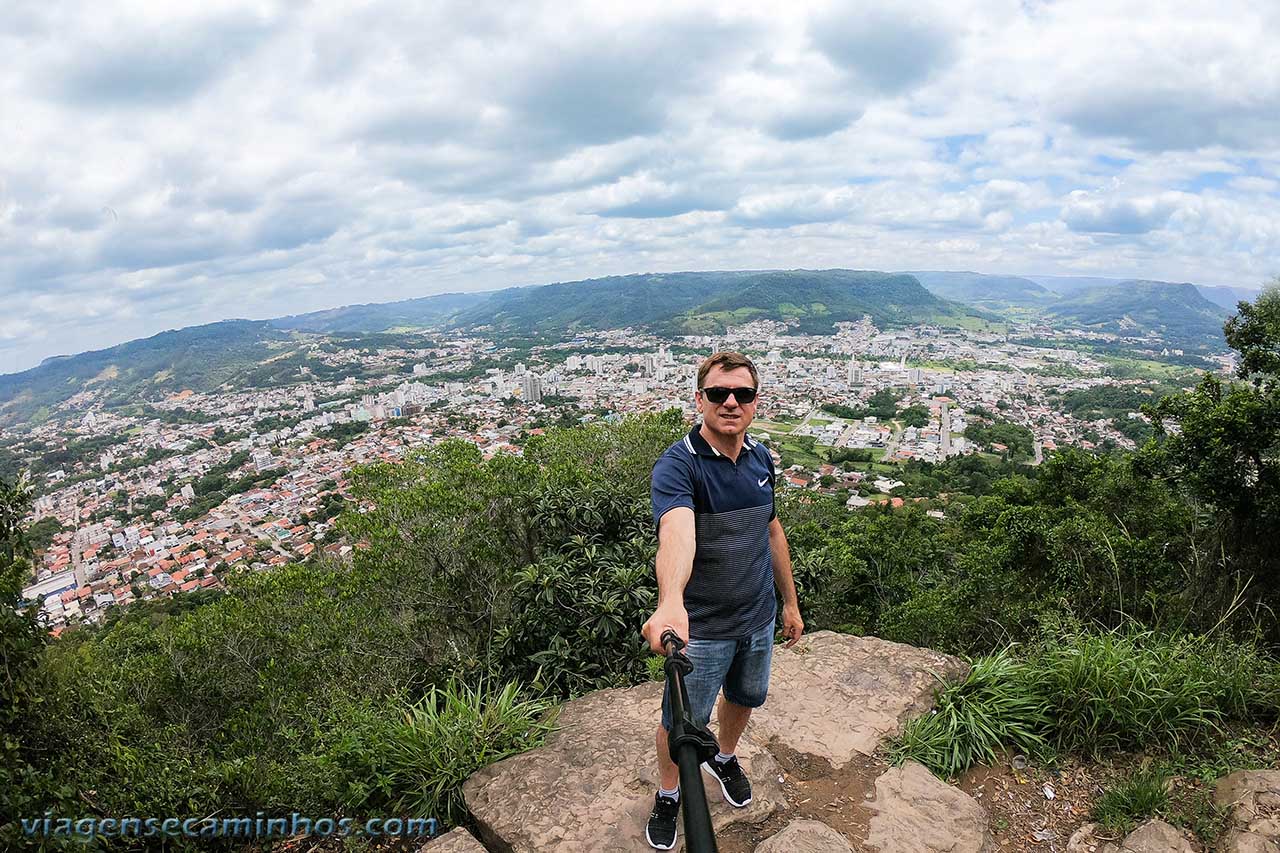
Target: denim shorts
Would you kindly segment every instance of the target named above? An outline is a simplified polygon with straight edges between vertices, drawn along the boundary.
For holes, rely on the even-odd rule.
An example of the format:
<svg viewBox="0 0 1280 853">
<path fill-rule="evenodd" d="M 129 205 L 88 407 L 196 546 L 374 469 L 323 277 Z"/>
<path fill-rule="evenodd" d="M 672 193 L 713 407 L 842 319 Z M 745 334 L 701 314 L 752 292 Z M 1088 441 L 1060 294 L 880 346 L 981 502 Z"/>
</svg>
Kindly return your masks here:
<svg viewBox="0 0 1280 853">
<path fill-rule="evenodd" d="M 772 619 L 764 626 L 746 637 L 725 640 L 691 639 L 684 650 L 694 667 L 684 680 L 694 722 L 701 726 L 707 726 L 718 693 L 723 686 L 726 700 L 737 705 L 750 708 L 758 707 L 765 702 L 769 683 L 771 656 L 774 643 L 774 623 Z M 662 708 L 662 726 L 669 731 L 673 722 L 669 696 L 664 688 Z"/>
</svg>

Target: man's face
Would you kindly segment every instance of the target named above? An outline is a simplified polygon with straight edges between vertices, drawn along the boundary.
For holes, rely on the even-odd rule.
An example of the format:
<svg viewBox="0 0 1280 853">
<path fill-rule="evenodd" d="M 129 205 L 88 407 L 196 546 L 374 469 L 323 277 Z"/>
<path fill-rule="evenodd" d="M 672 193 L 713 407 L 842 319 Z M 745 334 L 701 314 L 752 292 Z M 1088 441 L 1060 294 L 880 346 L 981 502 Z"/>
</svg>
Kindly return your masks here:
<svg viewBox="0 0 1280 853">
<path fill-rule="evenodd" d="M 701 390 L 696 395 L 696 406 L 708 429 L 727 438 L 743 434 L 753 419 L 758 399 L 744 405 L 738 402 L 735 395 L 730 395 L 722 404 L 716 404 L 707 399 Z M 738 367 L 727 371 L 717 364 L 708 372 L 702 387 L 755 388 L 755 383 L 747 367 Z"/>
</svg>

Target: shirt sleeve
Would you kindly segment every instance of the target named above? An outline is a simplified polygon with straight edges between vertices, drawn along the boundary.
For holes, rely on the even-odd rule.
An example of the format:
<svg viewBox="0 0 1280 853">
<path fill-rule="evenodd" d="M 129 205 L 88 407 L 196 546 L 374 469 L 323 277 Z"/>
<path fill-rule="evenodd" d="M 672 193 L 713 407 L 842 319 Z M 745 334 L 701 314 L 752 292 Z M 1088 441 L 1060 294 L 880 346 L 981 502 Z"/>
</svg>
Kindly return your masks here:
<svg viewBox="0 0 1280 853">
<path fill-rule="evenodd" d="M 693 461 L 670 453 L 664 453 L 653 466 L 651 477 L 651 499 L 653 519 L 656 529 L 660 523 L 661 517 L 668 511 L 677 507 L 687 507 L 694 510 L 693 490 L 694 482 Z"/>
</svg>

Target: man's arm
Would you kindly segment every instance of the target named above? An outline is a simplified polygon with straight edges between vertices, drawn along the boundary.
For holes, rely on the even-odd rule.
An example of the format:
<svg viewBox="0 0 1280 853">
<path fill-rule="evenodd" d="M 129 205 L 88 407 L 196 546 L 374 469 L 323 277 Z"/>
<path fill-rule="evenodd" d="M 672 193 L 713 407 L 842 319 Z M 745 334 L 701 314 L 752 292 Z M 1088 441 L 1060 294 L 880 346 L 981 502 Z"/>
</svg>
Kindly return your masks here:
<svg viewBox="0 0 1280 853">
<path fill-rule="evenodd" d="M 783 603 L 783 635 L 786 640 L 784 648 L 790 648 L 799 640 L 803 632 L 804 626 L 799 609 L 788 544 L 780 520 L 775 516 L 769 526 L 769 540 L 775 585 Z"/>
<path fill-rule="evenodd" d="M 659 522 L 659 544 L 656 561 L 656 571 L 659 590 L 658 604 L 654 613 L 641 629 L 654 653 L 665 654 L 660 638 L 667 627 L 672 627 L 685 643 L 689 638 L 688 615 L 684 605 L 683 594 L 691 575 L 696 546 L 694 511 L 687 507 L 674 507 L 663 514 Z"/>
</svg>

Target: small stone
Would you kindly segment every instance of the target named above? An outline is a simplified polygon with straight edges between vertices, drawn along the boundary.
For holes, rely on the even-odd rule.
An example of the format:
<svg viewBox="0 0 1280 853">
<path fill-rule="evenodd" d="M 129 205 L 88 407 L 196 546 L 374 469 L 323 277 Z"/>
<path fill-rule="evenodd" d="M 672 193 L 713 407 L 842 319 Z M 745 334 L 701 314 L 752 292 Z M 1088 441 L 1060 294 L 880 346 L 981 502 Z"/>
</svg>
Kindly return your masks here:
<svg viewBox="0 0 1280 853">
<path fill-rule="evenodd" d="M 1190 842 L 1179 830 L 1167 823 L 1158 819 L 1149 821 L 1136 829 L 1126 837 L 1121 847 L 1122 853 L 1194 853 L 1194 849 Z"/>
<path fill-rule="evenodd" d="M 418 853 L 486 853 L 484 847 L 464 828 L 458 828 L 428 842 L 419 849 Z"/>
<path fill-rule="evenodd" d="M 824 823 L 814 820 L 803 819 L 792 821 L 783 829 L 763 842 L 755 848 L 755 853 L 853 853 L 853 849 L 845 837 Z"/>
<path fill-rule="evenodd" d="M 978 853 L 988 849 L 991 843 L 986 814 L 976 800 L 958 789 L 943 782 L 917 762 L 907 762 L 901 767 L 887 770 L 875 781 L 876 799 L 869 807 L 875 813 L 869 823 L 867 846 L 882 853 Z"/>
</svg>

